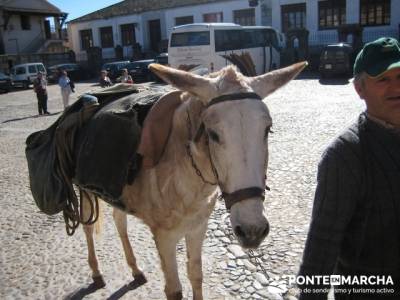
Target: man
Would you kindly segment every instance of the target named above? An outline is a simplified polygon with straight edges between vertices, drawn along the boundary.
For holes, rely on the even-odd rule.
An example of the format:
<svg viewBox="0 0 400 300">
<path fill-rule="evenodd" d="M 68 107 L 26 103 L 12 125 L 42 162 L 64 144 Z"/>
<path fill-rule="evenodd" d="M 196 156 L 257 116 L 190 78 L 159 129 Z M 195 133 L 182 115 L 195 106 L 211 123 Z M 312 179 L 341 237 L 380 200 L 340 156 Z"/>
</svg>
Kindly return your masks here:
<svg viewBox="0 0 400 300">
<path fill-rule="evenodd" d="M 335 299 L 400 299 L 399 279 L 400 275 L 400 45 L 397 40 L 390 38 L 381 38 L 373 42 L 366 44 L 357 57 L 354 66 L 354 87 L 361 99 L 365 101 L 366 111 L 361 114 L 356 122 L 337 138 L 333 142 L 326 150 L 319 165 L 317 187 L 314 202 L 311 222 L 299 275 L 314 280 L 299 286 L 301 292 L 300 299 L 326 299 L 330 284 L 328 276 L 333 274 L 342 275 L 340 285 L 335 286 Z M 325 280 L 317 280 L 315 275 L 326 275 Z"/>
<path fill-rule="evenodd" d="M 110 79 L 107 75 L 107 71 L 106 70 L 102 70 L 101 72 L 101 76 L 99 82 L 100 86 L 103 87 L 108 87 L 112 85 L 112 83 Z"/>
<path fill-rule="evenodd" d="M 39 115 L 46 114 L 50 114 L 47 110 L 47 102 L 48 98 L 47 91 L 47 82 L 45 78 L 43 78 L 43 74 L 42 72 L 38 72 L 37 74 L 37 78 L 35 79 L 33 83 L 33 87 L 37 97 L 38 103 L 38 111 Z"/>
</svg>

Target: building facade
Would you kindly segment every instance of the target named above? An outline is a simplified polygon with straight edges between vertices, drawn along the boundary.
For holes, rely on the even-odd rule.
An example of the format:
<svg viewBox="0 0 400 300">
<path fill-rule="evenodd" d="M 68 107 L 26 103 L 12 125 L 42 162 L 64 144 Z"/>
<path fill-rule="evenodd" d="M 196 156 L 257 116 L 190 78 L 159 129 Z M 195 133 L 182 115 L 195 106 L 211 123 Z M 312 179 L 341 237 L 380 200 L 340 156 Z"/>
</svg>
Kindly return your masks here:
<svg viewBox="0 0 400 300">
<path fill-rule="evenodd" d="M 127 0 L 68 22 L 68 34 L 71 47 L 75 53 L 77 60 L 87 60 L 86 50 L 92 46 L 102 48 L 103 59 L 111 59 L 115 57 L 115 47 L 119 44 L 123 49 L 123 56 L 128 58 L 132 56 L 133 47 L 137 42 L 144 52 L 159 52 L 165 50 L 166 42 L 173 27 L 179 25 L 201 22 L 230 22 L 245 25 L 262 25 L 262 6 L 259 1 L 245 0 L 179 0 L 171 1 Z"/>
<path fill-rule="evenodd" d="M 91 47 L 101 47 L 103 59 L 114 59 L 116 55 L 115 47 L 121 46 L 124 58 L 131 58 L 135 47 L 140 47 L 142 51 L 155 53 L 165 51 L 166 42 L 173 27 L 179 25 L 201 22 L 230 22 L 245 25 L 262 25 L 271 26 L 286 34 L 286 40 L 292 44 L 296 36 L 288 33 L 295 31 L 306 31 L 308 35 L 302 35 L 306 40 L 301 43 L 307 47 L 319 49 L 324 45 L 345 40 L 351 43 L 356 39 L 363 43 L 373 40 L 381 36 L 399 37 L 400 11 L 400 0 L 176 0 L 168 1 L 146 0 L 126 0 L 68 22 L 68 34 L 70 42 L 70 46 L 75 53 L 78 60 L 87 60 L 86 50 Z M 343 37 L 340 32 L 345 33 Z"/>
<path fill-rule="evenodd" d="M 291 29 L 298 29 L 303 28 L 309 31 L 308 40 L 310 46 L 314 46 L 323 45 L 339 41 L 338 29 L 351 25 L 361 30 L 363 44 L 382 36 L 388 36 L 399 38 L 400 14 L 400 0 L 290 0 L 276 0 L 272 2 L 272 26 L 285 33 Z M 348 34 L 348 42 L 352 42 L 352 36 Z"/>
<path fill-rule="evenodd" d="M 53 5 L 44 0 L 27 1 L 21 0 L 0 0 L 0 17 L 1 21 L 0 32 L 0 54 L 32 54 L 42 52 L 58 52 L 64 49 L 62 32 L 61 28 L 67 16 L 68 15 Z M 54 19 L 54 28 L 51 28 L 49 17 Z"/>
</svg>

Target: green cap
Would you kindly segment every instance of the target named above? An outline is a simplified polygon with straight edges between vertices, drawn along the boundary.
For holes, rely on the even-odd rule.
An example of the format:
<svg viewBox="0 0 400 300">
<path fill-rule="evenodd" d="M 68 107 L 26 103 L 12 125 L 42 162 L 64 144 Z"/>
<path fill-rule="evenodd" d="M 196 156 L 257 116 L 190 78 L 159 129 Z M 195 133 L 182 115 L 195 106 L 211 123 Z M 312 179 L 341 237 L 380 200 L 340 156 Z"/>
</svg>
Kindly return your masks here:
<svg viewBox="0 0 400 300">
<path fill-rule="evenodd" d="M 371 42 L 366 44 L 363 48 L 358 54 L 355 61 L 353 70 L 354 76 L 359 74 L 362 72 L 366 72 L 369 76 L 374 77 L 378 76 L 388 70 L 395 68 L 400 67 L 400 45 L 398 41 L 393 38 L 383 37 Z"/>
</svg>

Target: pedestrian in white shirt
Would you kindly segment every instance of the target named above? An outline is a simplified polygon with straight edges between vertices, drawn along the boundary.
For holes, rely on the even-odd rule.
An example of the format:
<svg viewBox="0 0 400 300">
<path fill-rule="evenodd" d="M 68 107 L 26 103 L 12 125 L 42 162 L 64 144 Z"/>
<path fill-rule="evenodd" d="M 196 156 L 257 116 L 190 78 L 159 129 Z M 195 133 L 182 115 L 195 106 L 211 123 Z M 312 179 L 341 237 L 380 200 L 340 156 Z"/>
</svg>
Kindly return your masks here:
<svg viewBox="0 0 400 300">
<path fill-rule="evenodd" d="M 61 89 L 61 93 L 64 107 L 64 110 L 69 104 L 69 98 L 72 91 L 71 86 L 71 81 L 67 75 L 67 72 L 64 70 L 62 70 L 59 79 L 58 83 Z"/>
</svg>

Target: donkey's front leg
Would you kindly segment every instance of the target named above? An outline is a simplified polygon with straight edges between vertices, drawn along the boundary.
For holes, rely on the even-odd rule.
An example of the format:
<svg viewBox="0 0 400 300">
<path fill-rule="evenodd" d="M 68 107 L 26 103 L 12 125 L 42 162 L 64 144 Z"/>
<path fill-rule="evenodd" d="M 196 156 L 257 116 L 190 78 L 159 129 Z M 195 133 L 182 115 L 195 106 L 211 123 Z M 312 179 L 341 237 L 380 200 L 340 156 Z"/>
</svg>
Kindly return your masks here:
<svg viewBox="0 0 400 300">
<path fill-rule="evenodd" d="M 158 231 L 153 231 L 155 243 L 159 253 L 161 262 L 161 266 L 164 274 L 165 280 L 165 290 L 164 290 L 168 300 L 182 300 L 182 287 L 179 279 L 177 267 L 176 252 L 176 246 L 179 239 L 175 233 L 170 231 L 164 230 L 156 230 Z"/>
<path fill-rule="evenodd" d="M 185 235 L 188 262 L 187 263 L 187 270 L 188 276 L 192 286 L 193 292 L 193 300 L 203 300 L 202 287 L 202 282 L 203 278 L 202 271 L 202 260 L 201 256 L 202 252 L 202 245 L 205 235 L 207 228 L 207 220 L 201 224 L 194 230 Z"/>
</svg>

